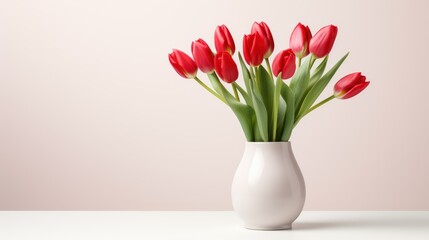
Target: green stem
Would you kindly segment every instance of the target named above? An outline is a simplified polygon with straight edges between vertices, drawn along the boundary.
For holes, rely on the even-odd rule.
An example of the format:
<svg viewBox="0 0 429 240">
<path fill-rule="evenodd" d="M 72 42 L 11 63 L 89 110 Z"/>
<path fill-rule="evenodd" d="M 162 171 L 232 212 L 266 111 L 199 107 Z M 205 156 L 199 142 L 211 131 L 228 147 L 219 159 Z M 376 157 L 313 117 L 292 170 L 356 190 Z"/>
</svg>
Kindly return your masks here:
<svg viewBox="0 0 429 240">
<path fill-rule="evenodd" d="M 273 75 L 269 59 L 267 58 L 265 58 L 265 62 L 267 66 L 267 69 L 271 79 L 274 81 L 273 76 Z"/>
<path fill-rule="evenodd" d="M 298 58 L 298 67 L 302 66 L 301 65 L 301 62 L 302 58 Z"/>
<path fill-rule="evenodd" d="M 317 59 L 313 54 L 311 54 L 310 61 L 310 70 Z"/>
<path fill-rule="evenodd" d="M 258 90 L 259 88 L 259 80 L 257 74 L 257 67 L 250 67 L 252 68 L 254 72 L 255 86 Z"/>
<path fill-rule="evenodd" d="M 251 80 L 254 80 L 255 76 L 255 74 L 253 69 L 254 68 L 250 66 L 249 73 L 250 71 L 250 76 Z"/>
<path fill-rule="evenodd" d="M 335 95 L 332 95 L 327 98 L 323 100 L 309 109 L 306 113 L 305 115 L 309 114 L 311 112 L 321 106 L 325 104 L 335 98 Z"/>
<path fill-rule="evenodd" d="M 205 84 L 197 77 L 195 77 L 194 80 L 195 80 L 203 87 L 209 92 L 223 102 L 228 105 L 226 101 L 218 94 Z"/>
<path fill-rule="evenodd" d="M 237 90 L 236 85 L 232 84 L 232 86 L 235 98 L 239 101 L 240 101 L 240 100 Z"/>
</svg>

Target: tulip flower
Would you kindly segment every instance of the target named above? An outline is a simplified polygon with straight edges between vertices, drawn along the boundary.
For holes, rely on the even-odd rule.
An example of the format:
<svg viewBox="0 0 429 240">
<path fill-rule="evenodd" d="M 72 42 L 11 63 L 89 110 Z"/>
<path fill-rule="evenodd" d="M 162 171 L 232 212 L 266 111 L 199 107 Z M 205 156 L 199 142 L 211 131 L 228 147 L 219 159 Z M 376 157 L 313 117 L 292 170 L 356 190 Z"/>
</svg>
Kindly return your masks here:
<svg viewBox="0 0 429 240">
<path fill-rule="evenodd" d="M 357 72 L 347 75 L 339 80 L 335 85 L 334 88 L 334 95 L 336 98 L 343 99 L 347 99 L 352 97 L 358 94 L 362 91 L 368 86 L 370 82 L 366 81 L 366 77 L 360 74 L 362 73 L 358 72 Z"/>
<path fill-rule="evenodd" d="M 196 64 L 192 58 L 185 53 L 179 50 L 173 48 L 173 52 L 169 54 L 169 60 L 171 64 L 178 74 L 184 78 L 188 78 L 191 79 L 196 77 L 197 71 L 198 70 Z"/>
<path fill-rule="evenodd" d="M 253 33 L 258 32 L 264 41 L 265 48 L 264 58 L 269 58 L 271 55 L 274 49 L 274 41 L 270 30 L 268 26 L 265 22 L 259 22 L 261 23 L 254 22 L 254 23 L 252 26 L 251 33 Z"/>
<path fill-rule="evenodd" d="M 235 44 L 231 34 L 229 30 L 225 25 L 221 25 L 216 28 L 214 37 L 215 47 L 217 52 L 227 52 L 232 55 L 234 54 L 235 50 Z"/>
<path fill-rule="evenodd" d="M 215 68 L 216 72 L 221 79 L 228 83 L 231 83 L 237 80 L 238 76 L 238 70 L 237 66 L 232 57 L 228 52 L 220 52 L 216 54 L 214 61 Z"/>
<path fill-rule="evenodd" d="M 281 77 L 282 79 L 286 79 L 290 78 L 294 75 L 296 67 L 295 55 L 291 49 L 287 49 L 282 51 L 276 55 L 272 64 L 273 72 L 276 77 L 281 73 Z"/>
<path fill-rule="evenodd" d="M 254 67 L 259 66 L 262 62 L 264 58 L 265 50 L 265 44 L 263 39 L 258 32 L 253 33 L 248 35 L 244 35 L 243 42 L 243 49 L 244 57 L 247 63 L 252 66 Z"/>
<path fill-rule="evenodd" d="M 199 39 L 195 41 L 193 41 L 191 46 L 193 57 L 195 61 L 196 64 L 201 71 L 205 73 L 210 73 L 214 71 L 214 57 L 213 53 L 208 45 L 204 40 L 200 39 Z"/>
<path fill-rule="evenodd" d="M 348 52 L 340 59 L 324 74 L 329 54 L 335 42 L 338 30 L 336 26 L 330 25 L 323 27 L 313 36 L 308 26 L 298 23 L 291 33 L 289 40 L 290 48 L 279 51 L 277 55 L 273 56 L 274 42 L 271 30 L 265 22 L 253 22 L 250 33 L 242 38 L 242 53 L 239 57 L 240 62 L 236 62 L 233 57 L 236 50 L 234 40 L 228 28 L 224 25 L 217 26 L 214 35 L 215 49 L 211 49 L 207 42 L 201 39 L 193 41 L 191 47 L 192 55 L 188 55 L 180 50 L 174 49 L 168 56 L 170 63 L 178 74 L 185 78 L 190 78 L 231 109 L 239 120 L 248 142 L 288 142 L 294 129 L 303 118 L 316 109 L 336 99 L 346 99 L 354 97 L 368 87 L 370 83 L 360 72 L 353 73 L 343 77 L 336 83 L 329 95 L 324 98 L 320 99 L 323 92 L 348 55 Z M 243 71 L 244 86 L 237 81 L 240 65 Z M 319 57 L 324 59 L 315 70 L 311 68 Z M 197 71 L 206 72 L 208 79 L 199 79 Z M 292 79 L 291 85 L 284 82 L 288 79 Z M 226 87 L 224 82 L 228 83 L 232 86 Z M 302 66 L 301 61 L 306 58 L 305 62 Z M 270 64 L 271 55 L 274 59 Z"/>
<path fill-rule="evenodd" d="M 290 37 L 290 47 L 294 53 L 298 58 L 302 58 L 308 55 L 309 53 L 309 43 L 312 37 L 311 31 L 310 30 L 308 26 L 305 26 L 300 23 L 298 23 L 298 24 L 293 31 Z"/>
<path fill-rule="evenodd" d="M 332 25 L 328 25 L 319 30 L 312 38 L 310 41 L 309 48 L 310 51 L 315 57 L 320 58 L 324 57 L 329 54 L 334 44 L 337 33 L 338 30 L 336 26 Z"/>
</svg>

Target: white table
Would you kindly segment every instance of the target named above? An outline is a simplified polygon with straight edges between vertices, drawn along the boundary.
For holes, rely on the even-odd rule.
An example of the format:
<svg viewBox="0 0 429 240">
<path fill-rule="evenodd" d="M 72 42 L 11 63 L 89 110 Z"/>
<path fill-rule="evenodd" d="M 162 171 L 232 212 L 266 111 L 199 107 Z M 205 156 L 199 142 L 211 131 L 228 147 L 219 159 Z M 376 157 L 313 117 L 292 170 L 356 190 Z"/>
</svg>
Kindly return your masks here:
<svg viewBox="0 0 429 240">
<path fill-rule="evenodd" d="M 111 239 L 124 240 L 132 239 L 147 240 L 244 240 L 284 240 L 307 239 L 322 240 L 326 239 L 333 240 L 337 239 L 346 240 L 358 239 L 362 240 L 375 239 L 402 240 L 429 239 L 429 211 L 419 212 L 343 212 L 322 211 L 303 212 L 294 224 L 292 230 L 276 231 L 259 231 L 243 229 L 240 219 L 232 212 L 138 212 L 91 212 L 79 211 L 75 212 L 59 211 L 18 211 L 0 212 L 0 239 L 4 240 L 27 239 L 59 240 L 66 239 L 100 239 L 107 240 Z"/>
</svg>

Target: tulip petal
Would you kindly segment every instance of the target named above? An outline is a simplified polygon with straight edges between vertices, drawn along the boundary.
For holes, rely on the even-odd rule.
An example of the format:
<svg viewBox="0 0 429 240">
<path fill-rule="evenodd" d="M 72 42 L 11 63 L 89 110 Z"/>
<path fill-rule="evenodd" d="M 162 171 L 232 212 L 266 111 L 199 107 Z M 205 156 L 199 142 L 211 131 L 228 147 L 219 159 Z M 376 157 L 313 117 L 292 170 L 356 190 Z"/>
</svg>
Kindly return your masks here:
<svg viewBox="0 0 429 240">
<path fill-rule="evenodd" d="M 251 53 L 252 55 L 252 61 L 254 66 L 259 66 L 262 62 L 264 58 L 264 55 L 266 51 L 265 49 L 266 47 L 263 39 L 259 33 L 256 33 L 254 41 L 252 45 Z"/>
<path fill-rule="evenodd" d="M 270 30 L 268 26 L 265 22 L 261 22 L 261 23 L 254 22 L 254 24 L 252 26 L 251 32 L 252 34 L 258 32 L 261 37 L 263 40 L 263 46 L 264 58 L 269 58 L 272 53 L 274 49 L 274 42 L 271 31 Z"/>
<path fill-rule="evenodd" d="M 309 49 L 312 54 L 318 58 L 321 58 L 327 55 L 331 51 L 337 35 L 338 29 L 336 26 L 332 25 L 328 25 L 320 29 L 311 39 L 309 45 Z"/>
<path fill-rule="evenodd" d="M 193 59 L 183 52 L 179 50 L 175 49 L 174 48 L 174 52 L 177 64 L 183 68 L 184 72 L 184 74 L 188 76 L 188 78 L 192 78 L 195 77 L 197 71 L 197 67 Z"/>
<path fill-rule="evenodd" d="M 229 30 L 225 25 L 221 25 L 216 28 L 215 33 L 215 47 L 217 52 L 228 52 L 232 55 L 234 54 L 235 50 L 235 44 L 231 34 Z"/>
<path fill-rule="evenodd" d="M 353 97 L 361 92 L 368 86 L 370 82 L 369 81 L 367 82 L 363 82 L 356 85 L 342 96 L 341 99 L 347 99 Z"/>
<path fill-rule="evenodd" d="M 305 26 L 300 23 L 298 23 L 298 24 L 293 31 L 290 37 L 290 43 L 289 45 L 297 57 L 302 58 L 308 55 L 309 53 L 309 42 L 311 38 L 311 34 L 310 30 L 308 26 Z"/>
<path fill-rule="evenodd" d="M 223 72 L 224 80 L 229 83 L 231 83 L 235 81 L 238 77 L 238 70 L 236 65 L 232 58 L 225 58 L 223 62 L 221 63 L 221 67 Z"/>
<path fill-rule="evenodd" d="M 169 60 L 174 69 L 180 76 L 184 78 L 188 78 L 184 73 L 184 69 L 178 64 L 173 54 L 169 54 Z"/>
<path fill-rule="evenodd" d="M 262 62 L 264 58 L 265 50 L 263 39 L 261 37 L 258 32 L 253 33 L 248 35 L 244 35 L 243 40 L 243 49 L 244 57 L 247 63 L 252 66 L 254 67 L 259 66 Z"/>
<path fill-rule="evenodd" d="M 282 75 L 282 79 L 286 79 L 290 78 L 294 75 L 296 68 L 296 64 L 295 62 L 296 58 L 294 54 L 291 49 L 286 49 L 277 54 L 275 58 L 274 59 L 272 66 L 274 75 L 277 77 L 281 71 Z"/>
<path fill-rule="evenodd" d="M 243 38 L 243 50 L 244 58 L 247 63 L 248 64 L 252 66 L 251 50 L 253 42 L 254 42 L 255 34 L 248 34 L 250 35 L 245 35 Z"/>
<path fill-rule="evenodd" d="M 236 64 L 232 58 L 232 56 L 227 52 L 221 52 L 216 54 L 215 59 L 215 64 L 214 62 L 216 72 L 222 80 L 228 83 L 231 83 L 237 80 L 238 76 L 238 69 Z"/>
<path fill-rule="evenodd" d="M 284 65 L 283 60 L 284 59 L 282 53 L 280 53 L 275 56 L 275 57 L 272 64 L 272 69 L 274 76 L 276 76 L 277 77 L 282 70 L 282 66 Z"/>
<path fill-rule="evenodd" d="M 208 45 L 204 40 L 200 39 L 196 41 L 192 42 L 192 43 L 191 47 L 193 56 L 196 64 L 201 71 L 205 73 L 209 73 L 213 72 L 214 68 L 214 57 L 213 53 Z"/>
<path fill-rule="evenodd" d="M 334 89 L 335 92 L 345 92 L 349 91 L 352 87 L 361 82 L 366 80 L 361 78 L 363 77 L 360 72 L 356 72 L 347 75 L 342 78 L 335 84 Z"/>
<path fill-rule="evenodd" d="M 197 71 L 197 67 L 193 59 L 190 57 L 185 53 L 179 50 L 173 48 L 173 52 L 169 55 L 169 60 L 171 64 L 176 71 L 179 75 L 185 78 L 194 78 L 196 75 Z"/>
<path fill-rule="evenodd" d="M 292 54 L 285 57 L 283 70 L 282 71 L 282 79 L 287 79 L 291 78 L 294 74 L 296 69 L 296 60 L 295 55 Z"/>
</svg>

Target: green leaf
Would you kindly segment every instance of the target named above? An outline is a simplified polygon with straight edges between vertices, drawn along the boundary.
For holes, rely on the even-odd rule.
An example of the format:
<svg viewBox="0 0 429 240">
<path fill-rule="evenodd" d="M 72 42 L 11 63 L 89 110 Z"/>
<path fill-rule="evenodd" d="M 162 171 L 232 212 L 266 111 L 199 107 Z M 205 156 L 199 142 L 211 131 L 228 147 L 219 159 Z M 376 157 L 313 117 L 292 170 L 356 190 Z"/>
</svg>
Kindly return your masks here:
<svg viewBox="0 0 429 240">
<path fill-rule="evenodd" d="M 234 97 L 223 85 L 220 81 L 216 74 L 217 73 L 212 73 L 208 74 L 209 79 L 213 88 L 218 94 L 226 99 L 226 96 L 233 97 L 234 99 Z"/>
<path fill-rule="evenodd" d="M 279 141 L 281 138 L 283 130 L 285 117 L 286 111 L 286 103 L 285 101 L 281 96 L 279 100 L 277 123 L 277 128 L 276 139 L 273 140 L 275 141 Z"/>
<path fill-rule="evenodd" d="M 254 118 L 254 112 L 252 108 L 248 106 L 233 99 L 232 98 L 232 102 L 228 97 L 227 101 L 230 107 L 234 113 L 237 117 L 240 123 L 245 134 L 246 138 L 249 142 L 253 141 L 253 123 L 252 119 Z"/>
<path fill-rule="evenodd" d="M 296 123 L 300 122 L 299 121 L 311 107 L 323 91 L 334 75 L 338 69 L 345 60 L 347 57 L 349 53 L 348 53 L 340 59 L 325 75 L 318 80 L 310 90 L 304 100 L 299 110 L 299 112 L 297 116 L 296 117 Z"/>
<path fill-rule="evenodd" d="M 295 104 L 299 104 L 304 96 L 304 94 L 309 83 L 310 79 L 310 72 L 309 74 L 310 67 L 310 63 L 311 57 L 307 57 L 301 66 L 299 67 L 294 75 L 291 80 L 290 87 L 293 91 L 295 95 Z"/>
<path fill-rule="evenodd" d="M 246 137 L 247 141 L 253 141 L 253 129 L 254 131 L 253 120 L 255 115 L 253 110 L 251 107 L 236 100 L 232 95 L 222 84 L 217 76 L 213 73 L 208 75 L 209 78 L 212 84 L 215 89 L 219 89 L 230 107 L 238 119 L 241 125 Z"/>
<path fill-rule="evenodd" d="M 320 78 L 325 70 L 328 59 L 328 57 L 327 55 L 315 70 L 311 76 L 310 79 L 308 86 L 307 86 L 303 95 L 300 99 L 300 101 L 296 103 L 296 114 L 298 114 L 298 112 L 301 108 L 301 106 L 304 100 L 308 93 L 314 85 Z"/>
<path fill-rule="evenodd" d="M 327 64 L 328 60 L 328 54 L 318 66 L 313 73 L 310 78 L 309 86 L 308 90 L 320 79 L 323 74 Z"/>
<path fill-rule="evenodd" d="M 243 77 L 247 92 L 250 93 L 252 88 L 252 79 L 249 70 L 244 62 L 242 57 L 239 51 L 238 54 L 239 60 L 242 70 Z"/>
<path fill-rule="evenodd" d="M 253 91 L 252 94 L 253 106 L 255 113 L 257 126 L 262 139 L 265 143 L 269 141 L 268 126 L 268 120 L 267 111 L 263 102 L 262 98 L 259 93 L 258 91 Z"/>
<path fill-rule="evenodd" d="M 253 107 L 252 99 L 251 98 L 248 94 L 240 85 L 235 82 L 231 83 L 234 85 L 243 97 L 247 105 L 250 105 L 248 106 Z"/>
<path fill-rule="evenodd" d="M 275 141 L 276 141 L 277 136 L 278 118 L 279 107 L 280 95 L 282 84 L 283 81 L 280 74 L 279 75 L 278 77 L 277 77 L 274 94 L 273 101 L 273 109 L 272 114 L 273 128 L 272 126 L 273 135 L 272 140 Z"/>
<path fill-rule="evenodd" d="M 261 137 L 260 131 L 258 127 L 258 125 L 256 121 L 256 116 L 253 120 L 254 128 L 254 141 L 257 142 L 263 142 L 262 135 Z"/>
<path fill-rule="evenodd" d="M 289 87 L 288 85 L 283 82 L 282 81 L 281 95 L 284 100 L 286 103 L 286 111 L 284 120 L 284 124 L 281 137 L 281 141 L 289 141 L 294 125 L 295 115 L 295 101 L 296 97 L 295 97 L 293 92 Z"/>
<path fill-rule="evenodd" d="M 272 118 L 273 110 L 274 88 L 274 84 L 269 74 L 265 68 L 262 65 L 257 68 L 256 73 L 257 74 L 256 79 L 257 87 L 256 89 L 259 93 L 261 97 L 266 110 L 268 127 L 268 139 L 272 139 L 273 127 L 273 122 Z"/>
</svg>

